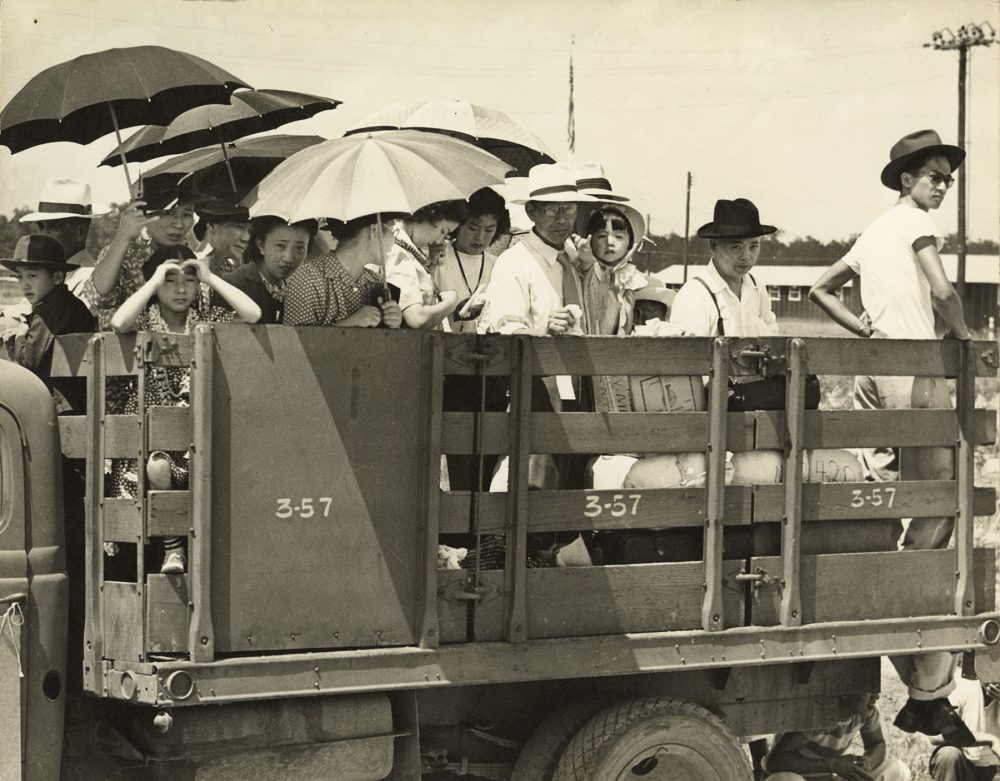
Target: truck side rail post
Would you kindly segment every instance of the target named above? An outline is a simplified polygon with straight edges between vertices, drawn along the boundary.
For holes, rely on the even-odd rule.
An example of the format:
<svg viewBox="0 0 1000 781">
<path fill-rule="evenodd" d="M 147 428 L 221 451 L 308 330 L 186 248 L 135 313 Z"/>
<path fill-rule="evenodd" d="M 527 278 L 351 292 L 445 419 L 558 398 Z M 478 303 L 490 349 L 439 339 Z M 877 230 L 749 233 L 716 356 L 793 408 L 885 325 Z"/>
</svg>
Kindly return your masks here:
<svg viewBox="0 0 1000 781">
<path fill-rule="evenodd" d="M 87 499 L 85 509 L 85 629 L 83 659 L 88 664 L 92 685 L 101 680 L 101 690 L 106 694 L 104 677 L 95 667 L 102 662 L 104 648 L 103 625 L 104 606 L 103 602 L 104 500 L 105 426 L 106 404 L 105 384 L 106 368 L 104 334 L 96 334 L 88 340 L 86 443 L 86 460 L 85 475 Z"/>
<path fill-rule="evenodd" d="M 508 488 L 505 533 L 505 552 L 504 587 L 506 606 L 506 620 L 503 636 L 510 642 L 523 642 L 527 641 L 526 576 L 530 434 L 533 352 L 529 336 L 513 336 L 511 346 L 510 411 L 508 417 Z"/>
<path fill-rule="evenodd" d="M 421 448 L 423 461 L 421 465 L 420 502 L 421 513 L 418 528 L 418 550 L 422 551 L 420 571 L 424 573 L 417 597 L 417 607 L 420 623 L 418 629 L 420 647 L 435 647 L 439 644 L 437 598 L 437 549 L 439 530 L 441 467 L 441 436 L 443 393 L 443 348 L 440 332 L 432 331 L 424 335 L 422 343 L 423 354 L 422 369 L 423 376 L 421 404 Z"/>
<path fill-rule="evenodd" d="M 722 581 L 724 529 L 726 453 L 728 410 L 729 340 L 723 336 L 712 341 L 710 390 L 709 395 L 709 436 L 707 446 L 706 514 L 704 523 L 703 570 L 704 599 L 702 605 L 701 626 L 706 631 L 722 630 L 724 623 Z"/>
<path fill-rule="evenodd" d="M 784 626 L 799 626 L 802 622 L 800 583 L 802 499 L 803 424 L 805 401 L 806 349 L 804 341 L 798 337 L 790 340 L 788 354 L 788 370 L 786 376 L 786 404 L 785 417 L 787 430 L 785 436 L 784 494 L 781 535 L 781 553 L 782 569 L 781 582 L 780 623 Z"/>
<path fill-rule="evenodd" d="M 974 527 L 974 492 L 975 406 L 976 397 L 975 382 L 979 357 L 974 341 L 960 341 L 960 368 L 956 383 L 957 428 L 958 434 L 956 445 L 957 510 L 955 520 L 955 546 L 956 562 L 955 615 L 971 615 L 976 612 L 973 573 Z"/>
<path fill-rule="evenodd" d="M 189 531 L 190 547 L 188 580 L 190 588 L 191 611 L 188 646 L 192 662 L 211 662 L 214 658 L 214 636 L 211 605 L 211 537 L 212 483 L 212 387 L 214 356 L 214 329 L 208 324 L 198 324 L 194 332 L 194 355 L 191 364 L 191 407 L 192 433 L 190 475 L 191 527 Z"/>
</svg>

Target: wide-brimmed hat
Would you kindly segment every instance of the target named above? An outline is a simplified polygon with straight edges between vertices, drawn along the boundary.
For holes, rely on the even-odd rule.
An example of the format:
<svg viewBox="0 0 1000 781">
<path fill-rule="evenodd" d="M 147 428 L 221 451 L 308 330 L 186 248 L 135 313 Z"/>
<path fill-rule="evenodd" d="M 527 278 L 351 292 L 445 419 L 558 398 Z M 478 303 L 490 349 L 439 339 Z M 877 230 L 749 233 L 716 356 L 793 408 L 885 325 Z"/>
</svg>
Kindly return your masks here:
<svg viewBox="0 0 1000 781">
<path fill-rule="evenodd" d="M 626 204 L 618 202 L 603 202 L 599 203 L 588 203 L 578 209 L 575 226 L 575 232 L 583 237 L 588 222 L 595 213 L 605 208 L 613 209 L 622 213 L 630 223 L 634 239 L 634 246 L 637 250 L 645 238 L 645 220 L 638 210 Z"/>
<path fill-rule="evenodd" d="M 957 169 L 965 159 L 966 151 L 957 146 L 944 144 L 936 131 L 928 129 L 915 132 L 905 136 L 894 144 L 890 152 L 890 160 L 881 173 L 881 183 L 891 189 L 899 191 L 901 187 L 900 176 L 908 164 L 917 156 L 928 157 L 935 154 L 940 154 L 948 160 L 953 170 Z"/>
<path fill-rule="evenodd" d="M 584 163 L 578 165 L 575 170 L 576 186 L 579 191 L 600 200 L 616 202 L 626 202 L 631 199 L 614 192 L 610 183 L 604 172 L 603 167 L 597 163 Z"/>
<path fill-rule="evenodd" d="M 635 301 L 647 300 L 648 301 L 656 301 L 663 304 L 669 310 L 676 296 L 676 291 L 670 289 L 664 286 L 654 284 L 650 284 L 645 287 L 635 291 L 634 296 Z"/>
<path fill-rule="evenodd" d="M 709 239 L 742 239 L 758 237 L 776 232 L 777 227 L 760 223 L 758 209 L 752 202 L 744 198 L 737 198 L 733 200 L 719 199 L 715 204 L 713 221 L 700 227 L 697 232 L 697 237 Z"/>
<path fill-rule="evenodd" d="M 0 259 L 0 264 L 11 270 L 15 270 L 20 267 L 32 267 L 54 271 L 69 271 L 79 268 L 78 264 L 66 262 L 65 252 L 61 244 L 51 237 L 40 234 L 24 235 L 18 240 L 13 253 L 13 257 Z"/>
<path fill-rule="evenodd" d="M 528 193 L 526 197 L 510 201 L 516 204 L 524 204 L 530 201 L 547 202 L 593 202 L 594 198 L 578 191 L 574 173 L 566 166 L 559 164 L 539 164 L 530 169 L 528 177 Z"/>
<path fill-rule="evenodd" d="M 21 216 L 19 222 L 31 222 L 73 218 L 81 218 L 90 219 L 108 213 L 108 208 L 104 206 L 96 207 L 92 201 L 90 185 L 85 182 L 69 178 L 48 178 L 43 186 L 40 196 L 37 210 Z"/>
<path fill-rule="evenodd" d="M 217 198 L 196 206 L 196 214 L 199 220 L 194 227 L 194 235 L 200 242 L 204 237 L 208 223 L 250 223 L 250 218 L 248 208 L 228 200 Z"/>
</svg>

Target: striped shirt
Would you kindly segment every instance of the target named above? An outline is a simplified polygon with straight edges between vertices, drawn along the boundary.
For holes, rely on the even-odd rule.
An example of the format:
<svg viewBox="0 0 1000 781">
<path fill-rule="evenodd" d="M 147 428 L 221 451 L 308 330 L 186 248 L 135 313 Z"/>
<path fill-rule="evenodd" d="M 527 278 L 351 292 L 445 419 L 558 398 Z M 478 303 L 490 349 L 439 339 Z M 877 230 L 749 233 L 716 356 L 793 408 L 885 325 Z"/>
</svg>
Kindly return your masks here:
<svg viewBox="0 0 1000 781">
<path fill-rule="evenodd" d="M 773 745 L 778 746 L 786 735 L 803 735 L 807 740 L 806 744 L 797 752 L 800 756 L 812 759 L 827 759 L 844 755 L 852 743 L 859 735 L 872 741 L 878 740 L 881 733 L 879 710 L 873 705 L 864 716 L 854 715 L 844 721 L 840 722 L 830 729 L 807 733 L 782 733 L 777 735 Z"/>
</svg>

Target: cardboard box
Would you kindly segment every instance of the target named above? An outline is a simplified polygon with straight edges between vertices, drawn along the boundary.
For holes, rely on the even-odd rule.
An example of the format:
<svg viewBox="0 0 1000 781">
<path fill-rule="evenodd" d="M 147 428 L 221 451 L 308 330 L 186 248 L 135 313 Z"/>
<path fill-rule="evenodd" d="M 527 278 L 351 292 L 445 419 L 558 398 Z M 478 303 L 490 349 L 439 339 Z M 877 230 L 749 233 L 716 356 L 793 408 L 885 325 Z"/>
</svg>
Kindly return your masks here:
<svg viewBox="0 0 1000 781">
<path fill-rule="evenodd" d="M 649 375 L 642 376 L 603 375 L 594 377 L 595 405 L 598 412 L 684 412 L 705 410 L 705 391 L 701 376 L 694 375 L 670 376 Z"/>
</svg>

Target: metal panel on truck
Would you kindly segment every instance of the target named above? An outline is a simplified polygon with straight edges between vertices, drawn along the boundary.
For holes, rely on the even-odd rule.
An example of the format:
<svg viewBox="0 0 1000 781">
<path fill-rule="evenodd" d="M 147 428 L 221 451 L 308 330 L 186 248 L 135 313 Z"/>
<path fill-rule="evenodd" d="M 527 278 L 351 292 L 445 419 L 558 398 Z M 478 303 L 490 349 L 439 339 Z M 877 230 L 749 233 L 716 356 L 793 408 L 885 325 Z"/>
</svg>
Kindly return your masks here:
<svg viewBox="0 0 1000 781">
<path fill-rule="evenodd" d="M 364 329 L 223 326 L 215 329 L 212 442 L 212 612 L 216 653 L 413 644 L 420 579 L 419 555 L 420 403 L 423 384 L 420 335 Z M 395 381 L 384 382 L 388 365 Z"/>
</svg>

